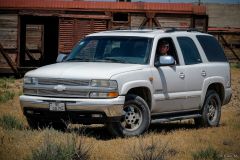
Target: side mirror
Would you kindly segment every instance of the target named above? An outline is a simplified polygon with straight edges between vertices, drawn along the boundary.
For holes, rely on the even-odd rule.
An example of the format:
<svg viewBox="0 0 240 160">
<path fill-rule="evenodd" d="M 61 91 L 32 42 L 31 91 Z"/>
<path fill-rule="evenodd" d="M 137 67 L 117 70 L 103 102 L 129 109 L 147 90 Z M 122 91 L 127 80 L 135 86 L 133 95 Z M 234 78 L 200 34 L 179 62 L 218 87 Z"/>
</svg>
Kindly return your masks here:
<svg viewBox="0 0 240 160">
<path fill-rule="evenodd" d="M 67 55 L 65 54 L 60 53 L 58 56 L 56 61 L 57 63 L 62 62 L 67 58 Z"/>
<path fill-rule="evenodd" d="M 155 64 L 156 67 L 163 66 L 170 66 L 175 65 L 175 59 L 171 56 L 160 56 L 157 64 Z"/>
</svg>

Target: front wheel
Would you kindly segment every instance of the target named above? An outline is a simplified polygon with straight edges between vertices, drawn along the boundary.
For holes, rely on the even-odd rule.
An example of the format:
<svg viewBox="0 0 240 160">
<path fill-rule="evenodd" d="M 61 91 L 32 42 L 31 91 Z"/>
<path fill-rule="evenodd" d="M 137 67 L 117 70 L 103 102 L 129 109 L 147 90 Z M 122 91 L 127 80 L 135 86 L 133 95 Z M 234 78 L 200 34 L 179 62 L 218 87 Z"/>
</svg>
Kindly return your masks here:
<svg viewBox="0 0 240 160">
<path fill-rule="evenodd" d="M 138 96 L 134 95 L 127 95 L 126 98 L 125 104 L 124 104 L 122 117 L 120 122 L 112 122 L 108 124 L 107 125 L 110 132 L 115 136 L 136 136 L 144 133 L 148 128 L 150 124 L 150 118 L 151 120 L 150 112 L 149 108 L 145 100 Z"/>
<path fill-rule="evenodd" d="M 221 102 L 218 94 L 213 90 L 212 90 L 207 91 L 207 92 L 204 104 L 202 111 L 202 117 L 194 119 L 195 120 L 195 124 L 200 127 L 214 127 L 219 125 L 221 114 Z"/>
</svg>

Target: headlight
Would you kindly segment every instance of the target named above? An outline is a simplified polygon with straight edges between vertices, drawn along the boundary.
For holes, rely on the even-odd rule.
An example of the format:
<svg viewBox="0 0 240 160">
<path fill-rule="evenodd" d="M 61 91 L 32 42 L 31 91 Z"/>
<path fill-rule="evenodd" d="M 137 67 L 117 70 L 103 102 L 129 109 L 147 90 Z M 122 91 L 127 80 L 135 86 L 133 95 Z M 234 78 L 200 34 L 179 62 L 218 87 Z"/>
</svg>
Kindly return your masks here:
<svg viewBox="0 0 240 160">
<path fill-rule="evenodd" d="M 100 88 L 95 90 L 97 91 L 94 91 L 90 92 L 89 97 L 92 98 L 114 98 L 118 96 L 119 95 L 117 90 L 118 88 L 118 86 L 117 81 L 113 80 L 92 80 L 91 82 L 91 86 L 94 87 L 98 87 Z"/>
<path fill-rule="evenodd" d="M 100 87 L 113 88 L 117 89 L 118 86 L 116 81 L 112 80 L 92 80 L 91 82 L 91 86 L 94 87 Z"/>
<path fill-rule="evenodd" d="M 37 84 L 37 78 L 29 77 L 24 77 L 24 84 Z"/>
</svg>

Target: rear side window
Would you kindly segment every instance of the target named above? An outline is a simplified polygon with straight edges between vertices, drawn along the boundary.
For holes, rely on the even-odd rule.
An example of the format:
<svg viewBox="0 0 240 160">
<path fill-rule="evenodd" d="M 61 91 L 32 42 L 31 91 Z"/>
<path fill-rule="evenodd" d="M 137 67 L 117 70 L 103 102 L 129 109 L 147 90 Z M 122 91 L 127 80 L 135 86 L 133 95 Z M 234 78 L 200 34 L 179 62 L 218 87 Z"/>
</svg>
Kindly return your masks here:
<svg viewBox="0 0 240 160">
<path fill-rule="evenodd" d="M 227 59 L 224 54 L 223 50 L 215 38 L 211 36 L 202 35 L 198 35 L 196 36 L 202 47 L 205 53 L 208 60 L 208 61 L 213 62 L 226 62 L 227 60 Z"/>
<path fill-rule="evenodd" d="M 202 61 L 199 54 L 198 50 L 195 44 L 191 38 L 187 37 L 177 37 L 178 42 L 180 46 L 183 56 L 184 60 L 186 65 L 197 64 L 202 62 Z"/>
</svg>

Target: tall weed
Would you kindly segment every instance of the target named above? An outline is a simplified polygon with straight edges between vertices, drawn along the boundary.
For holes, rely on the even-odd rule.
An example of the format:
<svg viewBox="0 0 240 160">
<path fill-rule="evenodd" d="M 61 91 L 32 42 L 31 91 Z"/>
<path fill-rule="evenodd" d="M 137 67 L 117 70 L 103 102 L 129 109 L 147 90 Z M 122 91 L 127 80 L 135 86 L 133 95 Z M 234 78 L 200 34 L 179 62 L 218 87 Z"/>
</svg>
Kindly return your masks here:
<svg viewBox="0 0 240 160">
<path fill-rule="evenodd" d="M 16 94 L 12 91 L 6 90 L 4 91 L 0 91 L 0 103 L 4 103 L 8 101 L 13 99 L 15 95 Z"/>
<path fill-rule="evenodd" d="M 198 151 L 192 154 L 193 160 L 222 160 L 223 158 L 218 151 L 213 148 L 209 146 L 209 147 L 203 150 Z"/>
<path fill-rule="evenodd" d="M 79 138 L 78 139 L 76 135 L 72 135 L 71 138 L 67 138 L 66 143 L 57 142 L 51 139 L 49 134 L 45 135 L 43 143 L 38 149 L 32 151 L 32 157 L 29 158 L 29 160 L 86 160 L 90 159 L 90 147 L 83 143 L 83 139 Z"/>
<path fill-rule="evenodd" d="M 17 129 L 21 130 L 24 129 L 24 126 L 22 122 L 14 117 L 15 116 L 9 115 L 2 115 L 4 116 L 0 117 L 0 126 L 1 126 L 5 129 L 9 130 L 13 129 Z"/>
<path fill-rule="evenodd" d="M 130 151 L 130 156 L 132 160 L 165 160 L 167 155 L 169 154 L 169 152 L 168 143 L 165 144 L 161 146 L 158 144 L 161 144 L 161 142 L 157 141 L 152 138 L 150 144 L 145 144 L 147 143 L 143 142 L 142 138 L 139 138 L 139 142 L 138 145 L 134 146 L 134 149 Z"/>
<path fill-rule="evenodd" d="M 5 78 L 0 78 L 0 103 L 4 103 L 8 101 L 9 100 L 13 99 L 15 95 L 14 91 L 10 90 L 11 87 L 10 86 L 11 83 L 14 83 L 14 79 L 12 78 L 7 78 L 3 77 Z"/>
</svg>

